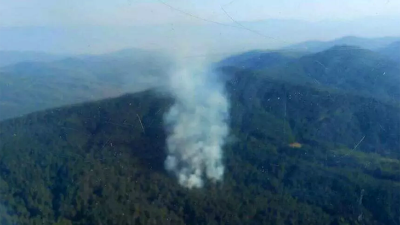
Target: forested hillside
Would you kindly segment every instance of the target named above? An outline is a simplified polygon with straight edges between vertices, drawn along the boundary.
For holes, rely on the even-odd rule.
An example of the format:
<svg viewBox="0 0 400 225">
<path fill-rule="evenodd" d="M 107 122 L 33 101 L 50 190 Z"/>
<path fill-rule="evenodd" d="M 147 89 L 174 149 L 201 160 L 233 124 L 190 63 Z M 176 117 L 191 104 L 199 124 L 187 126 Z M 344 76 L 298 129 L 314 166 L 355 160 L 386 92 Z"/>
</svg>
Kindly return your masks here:
<svg viewBox="0 0 400 225">
<path fill-rule="evenodd" d="M 108 1 L 0 0 L 0 225 L 400 225 L 400 0 L 274 1 L 198 0 L 126 0 Z"/>
<path fill-rule="evenodd" d="M 173 64 L 171 59 L 159 52 L 136 49 L 126 49 L 117 52 L 100 55 L 85 55 L 72 57 L 50 62 L 23 62 L 0 68 L 0 120 L 11 118 L 40 110 L 81 102 L 101 99 L 144 90 L 156 86 L 164 85 L 166 74 L 168 74 Z M 268 51 L 252 51 L 229 57 L 215 64 L 215 67 L 236 67 L 243 69 L 256 70 L 261 76 L 302 85 L 318 85 L 322 88 L 331 88 L 356 94 L 370 96 L 390 101 L 400 99 L 400 89 L 398 88 L 400 69 L 399 63 L 394 60 L 395 54 L 395 42 L 392 47 L 388 47 L 378 52 L 363 49 L 353 46 L 337 46 L 318 53 L 309 53 L 290 50 Z"/>
<path fill-rule="evenodd" d="M 243 69 L 249 69 L 258 70 L 279 65 L 284 65 L 293 60 L 307 54 L 307 52 L 287 51 L 281 50 L 283 51 L 267 51 L 255 50 L 235 55 L 234 55 L 224 59 L 217 63 L 218 68 L 219 67 L 232 66 L 237 67 Z"/>
<path fill-rule="evenodd" d="M 157 52 L 148 51 L 137 49 L 127 49 L 121 51 L 102 55 L 92 56 L 77 56 L 51 62 L 23 62 L 0 68 L 0 120 L 23 115 L 32 112 L 45 109 L 81 102 L 119 96 L 124 93 L 141 91 L 162 84 L 160 77 L 166 74 L 168 69 L 171 64 L 169 59 Z"/>
<path fill-rule="evenodd" d="M 278 63 L 263 65 L 258 56 L 253 54 L 246 58 L 245 65 L 250 65 L 252 61 L 254 66 L 242 66 L 241 62 L 242 56 L 231 57 L 231 62 L 234 58 L 238 64 L 235 67 L 256 71 L 259 77 L 268 77 L 274 80 L 279 80 L 294 84 L 310 86 L 317 86 L 322 89 L 330 89 L 362 96 L 374 97 L 380 100 L 391 101 L 398 101 L 400 98 L 400 91 L 399 87 L 400 79 L 400 64 L 381 54 L 354 46 L 336 46 L 324 51 L 295 58 L 285 58 L 286 62 L 282 60 Z M 228 67 L 233 65 L 225 65 Z"/>
<path fill-rule="evenodd" d="M 226 172 L 222 183 L 207 183 L 204 188 L 190 190 L 179 186 L 174 177 L 165 172 L 163 165 L 165 158 L 165 134 L 163 124 L 163 115 L 174 101 L 167 96 L 151 91 L 110 99 L 44 111 L 0 123 L 0 215 L 2 224 L 273 224 L 398 224 L 400 209 L 400 152 L 398 135 L 400 131 L 399 105 L 381 102 L 374 98 L 359 96 L 333 90 L 298 85 L 271 79 L 253 71 L 229 67 L 223 70 L 231 105 L 230 119 L 231 133 L 228 144 L 224 148 L 224 161 Z"/>
</svg>

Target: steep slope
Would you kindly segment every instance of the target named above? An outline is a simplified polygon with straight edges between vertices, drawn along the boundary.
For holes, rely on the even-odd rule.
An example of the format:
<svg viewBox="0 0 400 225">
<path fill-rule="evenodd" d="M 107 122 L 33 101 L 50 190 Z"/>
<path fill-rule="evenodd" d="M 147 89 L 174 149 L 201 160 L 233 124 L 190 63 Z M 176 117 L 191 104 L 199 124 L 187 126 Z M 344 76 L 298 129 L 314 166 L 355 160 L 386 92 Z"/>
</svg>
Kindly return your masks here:
<svg viewBox="0 0 400 225">
<path fill-rule="evenodd" d="M 366 38 L 351 36 L 348 36 L 330 41 L 309 41 L 289 46 L 283 49 L 313 52 L 318 52 L 326 50 L 333 47 L 337 45 L 349 45 L 371 50 L 376 50 L 388 45 L 396 41 L 400 41 L 400 37 L 392 37 L 370 38 Z"/>
<path fill-rule="evenodd" d="M 0 215 L 3 224 L 52 224 L 56 222 L 60 224 L 289 224 L 378 224 L 399 223 L 398 213 L 400 199 L 399 188 L 400 151 L 398 135 L 400 131 L 399 106 L 379 102 L 374 99 L 330 92 L 259 77 L 253 71 L 232 69 L 224 71 L 231 103 L 231 141 L 224 148 L 226 172 L 223 183 L 219 184 L 208 183 L 202 190 L 188 190 L 178 186 L 177 181 L 163 170 L 165 139 L 162 117 L 174 101 L 167 96 L 151 92 L 145 92 L 112 99 L 43 111 L 0 123 L 0 203 L 4 209 Z"/>
<path fill-rule="evenodd" d="M 115 96 L 128 92 L 135 92 L 147 89 L 156 85 L 162 85 L 162 79 L 159 78 L 168 72 L 166 72 L 171 64 L 164 56 L 158 53 L 135 49 L 131 49 L 104 55 L 94 56 L 84 56 L 72 58 L 68 58 L 50 63 L 26 62 L 0 68 L 0 120 L 25 114 L 30 112 L 63 105 Z"/>
<path fill-rule="evenodd" d="M 386 56 L 399 63 L 400 63 L 400 41 L 397 41 L 385 47 L 380 49 L 378 52 Z"/>
</svg>

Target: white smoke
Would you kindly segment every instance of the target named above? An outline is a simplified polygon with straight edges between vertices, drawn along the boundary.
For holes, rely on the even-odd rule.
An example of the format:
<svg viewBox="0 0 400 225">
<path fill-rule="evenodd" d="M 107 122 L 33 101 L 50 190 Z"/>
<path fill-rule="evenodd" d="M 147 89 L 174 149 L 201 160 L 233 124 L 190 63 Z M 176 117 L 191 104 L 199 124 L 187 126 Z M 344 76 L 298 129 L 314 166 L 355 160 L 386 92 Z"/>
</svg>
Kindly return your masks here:
<svg viewBox="0 0 400 225">
<path fill-rule="evenodd" d="M 229 109 L 229 104 L 224 92 L 224 84 L 218 79 L 216 74 L 199 66 L 190 66 L 186 65 L 179 68 L 173 73 L 171 73 L 169 81 L 169 89 L 176 102 L 165 115 L 164 119 L 167 127 L 168 132 L 167 143 L 168 155 L 165 162 L 165 166 L 167 170 L 173 172 L 177 177 L 180 184 L 185 187 L 190 188 L 194 187 L 198 188 L 203 186 L 203 179 L 207 178 L 213 181 L 219 181 L 223 178 L 224 168 L 222 160 L 223 154 L 222 149 L 229 131 L 228 123 Z"/>
</svg>

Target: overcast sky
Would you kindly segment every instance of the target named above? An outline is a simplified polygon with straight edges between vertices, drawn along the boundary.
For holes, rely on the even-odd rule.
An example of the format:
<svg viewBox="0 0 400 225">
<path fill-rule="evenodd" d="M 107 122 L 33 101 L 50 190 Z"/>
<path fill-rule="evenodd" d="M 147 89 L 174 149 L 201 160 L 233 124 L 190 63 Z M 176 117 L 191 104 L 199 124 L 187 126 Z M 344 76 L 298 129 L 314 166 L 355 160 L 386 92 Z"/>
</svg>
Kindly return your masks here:
<svg viewBox="0 0 400 225">
<path fill-rule="evenodd" d="M 268 19 L 296 19 L 309 21 L 332 20 L 344 20 L 374 16 L 383 16 L 388 17 L 400 15 L 400 0 L 394 0 L 232 0 L 145 0 L 67 0 L 63 1 L 47 0 L 0 0 L 0 26 L 43 26 L 50 25 L 54 26 L 67 25 L 119 25 L 123 26 L 174 23 L 197 23 L 202 21 L 194 17 L 199 17 L 219 22 L 230 22 L 230 18 L 223 12 L 222 8 L 237 21 L 250 21 Z M 196 16 L 191 17 L 173 9 L 175 8 Z"/>
</svg>

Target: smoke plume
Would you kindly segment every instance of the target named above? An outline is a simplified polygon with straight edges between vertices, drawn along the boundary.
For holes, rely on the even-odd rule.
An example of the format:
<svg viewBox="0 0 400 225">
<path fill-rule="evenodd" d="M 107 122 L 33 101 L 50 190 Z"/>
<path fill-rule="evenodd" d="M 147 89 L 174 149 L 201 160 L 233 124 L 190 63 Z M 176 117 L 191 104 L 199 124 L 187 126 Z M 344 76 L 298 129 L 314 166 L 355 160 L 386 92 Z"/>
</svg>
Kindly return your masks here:
<svg viewBox="0 0 400 225">
<path fill-rule="evenodd" d="M 200 66 L 186 66 L 179 67 L 174 73 L 171 73 L 169 80 L 169 89 L 176 102 L 165 115 L 164 120 L 168 131 L 167 143 L 168 155 L 165 162 L 165 166 L 167 170 L 173 172 L 182 186 L 189 188 L 198 188 L 203 186 L 205 177 L 213 181 L 219 181 L 223 178 L 224 168 L 222 160 L 223 155 L 222 148 L 229 131 L 228 123 L 229 109 L 229 103 L 224 92 L 224 85 L 211 70 L 207 70 Z"/>
</svg>

